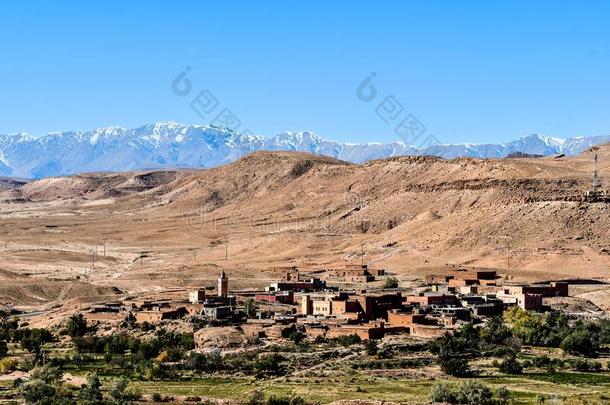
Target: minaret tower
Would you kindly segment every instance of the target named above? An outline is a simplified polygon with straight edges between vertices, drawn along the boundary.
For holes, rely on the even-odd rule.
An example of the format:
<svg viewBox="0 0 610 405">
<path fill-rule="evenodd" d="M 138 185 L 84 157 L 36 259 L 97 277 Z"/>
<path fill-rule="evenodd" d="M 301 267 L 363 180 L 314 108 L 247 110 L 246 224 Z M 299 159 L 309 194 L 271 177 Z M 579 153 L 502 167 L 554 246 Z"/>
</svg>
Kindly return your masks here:
<svg viewBox="0 0 610 405">
<path fill-rule="evenodd" d="M 218 278 L 218 297 L 226 298 L 228 295 L 228 278 L 223 270 L 221 274 L 220 278 Z"/>
<path fill-rule="evenodd" d="M 599 179 L 598 168 L 598 156 L 596 152 L 594 155 L 594 168 L 592 180 L 592 187 L 593 191 L 597 191 L 601 188 L 601 183 Z"/>
</svg>

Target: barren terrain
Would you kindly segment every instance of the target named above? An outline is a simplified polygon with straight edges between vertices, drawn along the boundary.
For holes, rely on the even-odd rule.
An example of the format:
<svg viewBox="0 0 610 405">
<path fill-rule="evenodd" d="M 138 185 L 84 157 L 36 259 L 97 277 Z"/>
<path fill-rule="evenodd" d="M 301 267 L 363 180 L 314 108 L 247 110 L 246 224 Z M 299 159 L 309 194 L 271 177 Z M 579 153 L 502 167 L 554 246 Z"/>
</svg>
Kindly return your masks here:
<svg viewBox="0 0 610 405">
<path fill-rule="evenodd" d="M 497 268 L 515 280 L 544 280 L 574 278 L 595 278 L 603 281 L 610 277 L 610 204 L 581 202 L 581 194 L 591 186 L 592 151 L 573 158 L 561 157 L 486 160 L 465 158 L 450 160 L 433 157 L 401 157 L 355 165 L 319 156 L 285 152 L 258 152 L 231 164 L 210 170 L 173 170 L 86 174 L 28 182 L 4 181 L 0 198 L 0 300 L 4 305 L 38 310 L 105 299 L 112 296 L 157 291 L 200 285 L 212 285 L 222 267 L 229 273 L 232 289 L 259 287 L 278 276 L 280 269 L 292 266 L 310 270 L 361 260 L 396 274 L 403 283 L 451 266 L 479 266 Z M 603 284 L 589 290 L 582 288 L 582 296 L 605 308 L 609 308 L 610 294 Z M 600 175 L 607 189 L 610 176 L 610 144 L 599 147 Z"/>
</svg>

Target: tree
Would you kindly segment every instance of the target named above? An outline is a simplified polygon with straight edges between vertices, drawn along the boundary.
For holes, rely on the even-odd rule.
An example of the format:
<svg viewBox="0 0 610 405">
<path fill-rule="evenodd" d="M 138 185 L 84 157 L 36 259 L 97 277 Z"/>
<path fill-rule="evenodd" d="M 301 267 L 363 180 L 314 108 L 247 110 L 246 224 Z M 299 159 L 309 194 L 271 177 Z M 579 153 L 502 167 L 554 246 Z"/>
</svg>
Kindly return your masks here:
<svg viewBox="0 0 610 405">
<path fill-rule="evenodd" d="M 256 313 L 256 307 L 254 299 L 250 298 L 249 298 L 244 301 L 244 311 L 249 319 L 255 317 Z"/>
<path fill-rule="evenodd" d="M 566 352 L 572 354 L 577 354 L 588 355 L 592 354 L 596 351 L 597 347 L 596 343 L 593 340 L 590 332 L 585 330 L 580 329 L 576 329 L 571 333 L 564 338 L 560 344 L 560 348 Z"/>
<path fill-rule="evenodd" d="M 390 277 L 385 280 L 383 285 L 382 288 L 387 289 L 394 288 L 398 288 L 399 284 L 399 280 L 393 277 Z"/>
<path fill-rule="evenodd" d="M 30 352 L 39 354 L 44 343 L 52 341 L 52 335 L 48 330 L 41 328 L 35 329 L 27 329 L 23 330 L 23 336 L 20 341 L 22 347 Z"/>
<path fill-rule="evenodd" d="M 79 393 L 79 396 L 82 401 L 86 403 L 92 403 L 92 404 L 101 402 L 102 399 L 101 384 L 99 377 L 96 373 L 92 373 L 87 376 L 87 382 L 82 388 Z"/>
<path fill-rule="evenodd" d="M 488 320 L 483 328 L 481 328 L 480 335 L 481 339 L 485 342 L 492 345 L 499 345 L 504 344 L 506 340 L 512 336 L 510 329 L 505 324 L 500 316 L 494 316 Z"/>
<path fill-rule="evenodd" d="M 63 389 L 62 379 L 63 373 L 60 368 L 48 366 L 34 369 L 31 374 L 30 380 L 19 387 L 19 393 L 27 404 L 38 404 L 43 405 L 61 403 L 65 396 L 65 392 Z"/>
<path fill-rule="evenodd" d="M 121 404 L 127 404 L 133 401 L 138 399 L 141 395 L 137 391 L 133 389 L 129 386 L 129 381 L 123 377 L 119 379 L 114 379 L 111 383 L 108 389 L 110 396 L 114 399 L 116 403 Z"/>
<path fill-rule="evenodd" d="M 515 353 L 512 353 L 505 359 L 500 363 L 499 368 L 500 372 L 507 374 L 521 374 L 523 371 L 523 367 L 521 363 L 517 359 Z"/>
<path fill-rule="evenodd" d="M 430 349 L 432 353 L 437 354 L 441 369 L 446 374 L 460 377 L 468 375 L 470 371 L 467 357 L 469 354 L 464 341 L 458 333 L 445 333 L 436 341 L 432 345 Z"/>
<path fill-rule="evenodd" d="M 85 335 L 87 331 L 87 324 L 86 320 L 82 314 L 78 313 L 71 316 L 68 321 L 67 328 L 69 336 L 74 337 L 79 337 Z"/>
</svg>

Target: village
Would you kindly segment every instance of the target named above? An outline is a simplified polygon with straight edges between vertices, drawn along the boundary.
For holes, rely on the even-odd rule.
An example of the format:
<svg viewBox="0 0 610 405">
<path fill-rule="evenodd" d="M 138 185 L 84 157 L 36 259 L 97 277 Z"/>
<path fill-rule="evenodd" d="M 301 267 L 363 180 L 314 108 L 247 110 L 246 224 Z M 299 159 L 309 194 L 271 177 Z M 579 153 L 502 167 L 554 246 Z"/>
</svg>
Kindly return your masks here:
<svg viewBox="0 0 610 405">
<path fill-rule="evenodd" d="M 549 297 L 568 297 L 570 284 L 566 281 L 554 281 L 537 284 L 518 284 L 504 278 L 495 270 L 472 268 L 451 267 L 441 274 L 426 275 L 423 285 L 409 291 L 399 287 L 396 279 L 388 275 L 385 269 L 374 269 L 365 264 L 345 264 L 344 267 L 303 272 L 295 268 L 285 270 L 280 280 L 271 283 L 263 290 L 230 290 L 230 273 L 222 271 L 218 278 L 216 288 L 202 287 L 190 290 L 182 298 L 161 296 L 128 298 L 120 301 L 92 305 L 82 310 L 86 320 L 94 322 L 117 322 L 130 319 L 139 324 L 155 324 L 194 317 L 206 321 L 208 326 L 237 326 L 247 337 L 272 339 L 287 338 L 296 330 L 312 340 L 319 336 L 327 338 L 356 335 L 363 339 L 380 339 L 388 335 L 408 335 L 419 338 L 436 338 L 448 331 L 457 330 L 465 324 L 481 322 L 490 317 L 501 315 L 505 309 L 516 306 L 525 310 L 543 312 L 549 310 L 543 299 Z M 381 280 L 387 281 L 381 286 L 367 286 Z M 346 284 L 350 286 L 357 285 L 363 288 L 345 289 Z"/>
</svg>

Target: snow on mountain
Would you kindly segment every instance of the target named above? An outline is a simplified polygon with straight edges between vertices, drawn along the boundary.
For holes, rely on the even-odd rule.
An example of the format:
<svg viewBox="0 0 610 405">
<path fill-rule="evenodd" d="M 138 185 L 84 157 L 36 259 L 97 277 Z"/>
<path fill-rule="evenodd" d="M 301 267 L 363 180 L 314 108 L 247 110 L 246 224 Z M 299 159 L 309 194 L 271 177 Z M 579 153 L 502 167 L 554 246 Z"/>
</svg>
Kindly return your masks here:
<svg viewBox="0 0 610 405">
<path fill-rule="evenodd" d="M 610 142 L 610 135 L 561 139 L 535 134 L 504 144 L 470 144 L 436 145 L 421 149 L 400 142 L 384 143 L 342 143 L 325 139 L 311 132 L 285 132 L 272 137 L 246 135 L 224 128 L 213 126 L 193 126 L 170 122 L 159 122 L 133 129 L 116 127 L 102 128 L 91 131 L 52 133 L 39 137 L 24 134 L 0 135 L 0 175 L 29 178 L 37 178 L 95 171 L 122 171 L 149 168 L 180 167 L 203 168 L 216 166 L 233 161 L 251 152 L 262 150 L 278 151 L 282 150 L 299 151 L 325 155 L 357 163 L 400 155 L 433 155 L 449 158 L 462 156 L 488 158 L 500 158 L 514 152 L 544 155 L 559 153 L 574 155 L 593 145 Z"/>
</svg>

